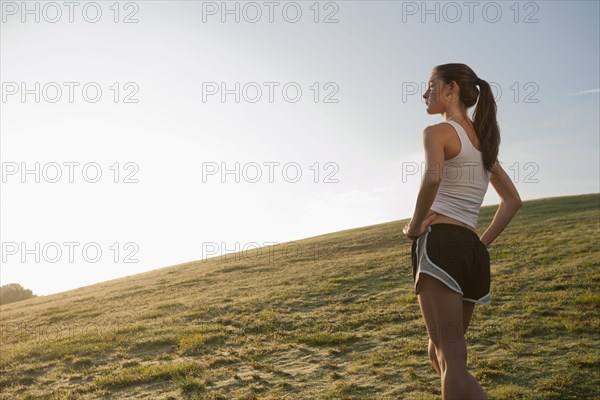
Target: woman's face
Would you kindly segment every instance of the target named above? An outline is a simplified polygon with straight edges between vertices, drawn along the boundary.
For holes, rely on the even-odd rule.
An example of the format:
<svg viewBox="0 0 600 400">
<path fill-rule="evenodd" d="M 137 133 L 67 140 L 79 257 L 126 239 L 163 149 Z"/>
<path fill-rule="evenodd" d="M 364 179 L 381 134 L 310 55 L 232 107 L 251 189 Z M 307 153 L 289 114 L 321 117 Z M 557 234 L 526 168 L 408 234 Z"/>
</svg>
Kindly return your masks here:
<svg viewBox="0 0 600 400">
<path fill-rule="evenodd" d="M 446 109 L 447 106 L 445 102 L 444 89 L 445 91 L 447 86 L 442 80 L 436 79 L 438 77 L 432 76 L 428 83 L 428 88 L 423 97 L 425 100 L 426 106 L 426 110 L 428 114 L 436 114 L 443 113 Z"/>
</svg>

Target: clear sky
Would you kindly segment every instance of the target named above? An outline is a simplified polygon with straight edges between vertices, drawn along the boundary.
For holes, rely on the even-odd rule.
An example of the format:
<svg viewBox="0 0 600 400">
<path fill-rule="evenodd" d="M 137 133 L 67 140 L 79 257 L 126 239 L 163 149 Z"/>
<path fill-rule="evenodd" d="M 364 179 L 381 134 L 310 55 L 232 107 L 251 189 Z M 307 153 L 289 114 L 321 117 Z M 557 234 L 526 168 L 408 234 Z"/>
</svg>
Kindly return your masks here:
<svg viewBox="0 0 600 400">
<path fill-rule="evenodd" d="M 422 96 L 433 66 L 451 62 L 466 63 L 495 88 L 502 142 L 499 157 L 524 199 L 599 192 L 600 2 L 594 1 L 475 2 L 471 10 L 462 2 L 338 1 L 330 2 L 275 2 L 272 8 L 264 2 L 227 2 L 228 14 L 220 2 L 176 1 L 98 2 L 81 2 L 72 9 L 62 3 L 2 2 L 0 41 L 2 198 L 1 202 L 2 284 L 17 282 L 39 294 L 48 294 L 231 251 L 412 217 L 420 180 L 423 129 L 443 119 L 426 114 Z M 498 204 L 499 198 L 490 185 L 483 204 Z M 240 175 L 222 174 L 223 168 L 234 171 L 238 162 Z M 40 178 L 36 183 L 36 162 Z"/>
</svg>

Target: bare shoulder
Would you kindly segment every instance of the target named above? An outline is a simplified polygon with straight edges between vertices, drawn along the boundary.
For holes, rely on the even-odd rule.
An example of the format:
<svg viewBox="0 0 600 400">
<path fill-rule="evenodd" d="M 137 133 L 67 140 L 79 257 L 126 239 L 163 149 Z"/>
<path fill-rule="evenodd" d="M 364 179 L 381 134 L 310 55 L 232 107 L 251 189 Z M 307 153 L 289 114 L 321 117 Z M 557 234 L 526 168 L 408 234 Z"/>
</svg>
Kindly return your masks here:
<svg viewBox="0 0 600 400">
<path fill-rule="evenodd" d="M 443 134 L 448 132 L 452 132 L 453 127 L 448 124 L 449 123 L 442 122 L 437 124 L 427 126 L 422 133 L 426 134 L 430 133 L 435 135 L 436 133 L 439 135 L 443 135 Z"/>
<path fill-rule="evenodd" d="M 451 133 L 453 128 L 446 123 L 442 122 L 434 125 L 427 126 L 423 131 L 423 137 L 426 142 L 431 142 L 444 143 L 449 136 L 449 133 Z"/>
</svg>

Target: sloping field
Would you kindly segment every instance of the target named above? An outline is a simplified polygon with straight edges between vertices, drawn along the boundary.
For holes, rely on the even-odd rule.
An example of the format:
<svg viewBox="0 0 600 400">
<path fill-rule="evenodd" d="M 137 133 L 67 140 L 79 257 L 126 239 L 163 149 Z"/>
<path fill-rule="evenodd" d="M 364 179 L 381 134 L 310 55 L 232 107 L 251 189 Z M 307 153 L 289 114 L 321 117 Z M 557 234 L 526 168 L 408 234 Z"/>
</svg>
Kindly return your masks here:
<svg viewBox="0 0 600 400">
<path fill-rule="evenodd" d="M 428 338 L 413 290 L 409 240 L 402 235 L 403 220 L 328 234 L 263 249 L 169 267 L 52 295 L 1 306 L 0 399 L 299 399 L 440 399 L 439 379 L 429 364 L 427 353 Z M 467 335 L 469 369 L 479 379 L 489 399 L 598 399 L 600 383 L 600 271 L 600 194 L 593 194 L 526 201 L 509 227 L 489 248 L 492 261 L 492 306 L 477 306 Z M 479 223 L 480 235 L 490 222 L 497 206 L 482 207 Z"/>
</svg>

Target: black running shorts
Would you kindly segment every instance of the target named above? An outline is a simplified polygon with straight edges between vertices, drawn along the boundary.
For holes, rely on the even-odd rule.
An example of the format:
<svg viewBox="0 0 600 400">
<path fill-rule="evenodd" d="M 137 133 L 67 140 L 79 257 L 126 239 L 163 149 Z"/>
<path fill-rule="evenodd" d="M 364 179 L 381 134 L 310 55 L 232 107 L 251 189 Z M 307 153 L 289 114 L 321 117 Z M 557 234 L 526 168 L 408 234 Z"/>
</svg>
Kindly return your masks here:
<svg viewBox="0 0 600 400">
<path fill-rule="evenodd" d="M 490 305 L 490 259 L 488 251 L 475 232 L 465 227 L 459 225 L 446 223 L 436 223 L 429 226 L 426 231 L 413 242 L 411 253 L 415 294 L 418 294 L 417 287 L 419 275 L 425 273 L 438 279 L 455 292 L 460 293 L 464 300 L 486 305 Z"/>
</svg>

